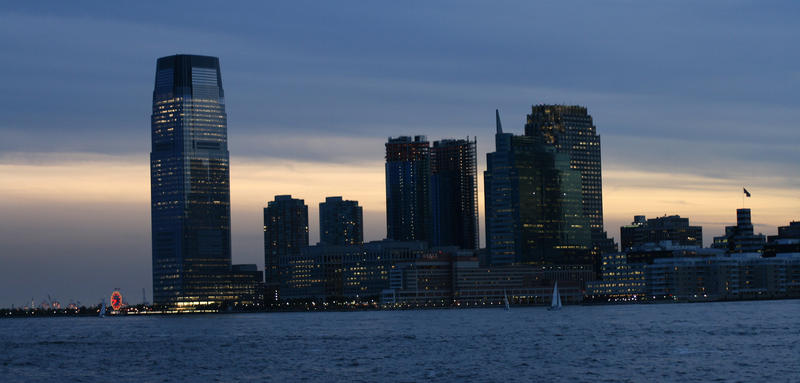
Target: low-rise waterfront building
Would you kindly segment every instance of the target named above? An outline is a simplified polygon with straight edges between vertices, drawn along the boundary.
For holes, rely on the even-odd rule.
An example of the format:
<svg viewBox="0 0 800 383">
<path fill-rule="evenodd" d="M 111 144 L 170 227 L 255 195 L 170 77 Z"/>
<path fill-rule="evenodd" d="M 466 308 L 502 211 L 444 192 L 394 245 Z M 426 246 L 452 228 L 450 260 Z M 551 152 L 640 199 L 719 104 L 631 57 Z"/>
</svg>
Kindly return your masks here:
<svg viewBox="0 0 800 383">
<path fill-rule="evenodd" d="M 677 245 L 664 241 L 658 244 L 646 244 L 618 254 L 607 254 L 603 257 L 602 280 L 590 282 L 587 287 L 587 297 L 592 300 L 642 300 L 663 299 L 683 301 L 703 301 L 800 297 L 800 253 L 782 253 L 773 258 L 762 258 L 760 253 L 740 253 L 728 254 L 723 250 Z"/>
<path fill-rule="evenodd" d="M 778 227 L 778 235 L 768 237 L 768 241 L 764 249 L 764 257 L 774 257 L 779 254 L 794 253 L 800 253 L 800 221 L 792 221 L 789 225 Z"/>
<path fill-rule="evenodd" d="M 596 276 L 591 265 L 516 265 L 485 267 L 479 265 L 476 251 L 447 247 L 428 248 L 425 242 L 417 241 L 406 242 L 385 240 L 349 246 L 332 246 L 320 245 L 303 248 L 299 253 L 282 255 L 279 262 L 281 300 L 288 300 L 379 302 L 386 305 L 415 306 L 482 305 L 502 303 L 505 295 L 515 304 L 543 304 L 550 301 L 554 282 L 558 281 L 563 303 L 568 304 L 582 302 L 586 284 Z"/>
<path fill-rule="evenodd" d="M 454 303 L 459 306 L 470 305 L 502 304 L 506 295 L 511 304 L 549 304 L 551 300 L 555 282 L 557 282 L 562 302 L 566 304 L 573 304 L 582 302 L 587 282 L 595 280 L 595 273 L 591 265 L 537 265 L 523 264 L 483 267 L 479 267 L 478 260 L 474 258 L 459 260 L 454 264 Z"/>
<path fill-rule="evenodd" d="M 645 272 L 646 263 L 629 263 L 626 252 L 618 252 L 616 253 L 607 253 L 602 256 L 601 269 L 601 280 L 592 281 L 587 284 L 587 297 L 594 299 L 610 298 L 613 299 L 637 299 L 646 295 Z"/>
<path fill-rule="evenodd" d="M 662 258 L 647 266 L 646 272 L 648 295 L 655 299 L 664 298 L 676 300 L 717 300 L 762 299 L 800 297 L 800 254 L 795 254 L 772 258 L 762 258 L 756 253 L 729 256 L 698 258 Z"/>
<path fill-rule="evenodd" d="M 319 245 L 306 247 L 295 253 L 282 256 L 279 260 L 281 298 L 285 300 L 300 299 L 311 299 L 320 300 L 341 298 L 346 299 L 378 299 L 382 291 L 389 287 L 390 272 L 396 265 L 411 262 L 422 257 L 427 249 L 426 243 L 419 241 L 392 241 L 387 240 L 368 242 L 360 245 L 340 246 Z"/>
</svg>

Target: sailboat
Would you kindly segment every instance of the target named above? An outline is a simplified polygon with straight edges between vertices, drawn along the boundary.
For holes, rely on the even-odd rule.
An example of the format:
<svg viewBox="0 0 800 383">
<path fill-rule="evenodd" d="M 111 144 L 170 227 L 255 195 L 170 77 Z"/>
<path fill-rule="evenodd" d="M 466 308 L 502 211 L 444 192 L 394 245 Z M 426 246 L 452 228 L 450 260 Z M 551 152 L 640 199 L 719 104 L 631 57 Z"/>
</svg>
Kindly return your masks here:
<svg viewBox="0 0 800 383">
<path fill-rule="evenodd" d="M 100 318 L 104 318 L 106 311 L 106 306 L 104 301 L 101 306 L 100 313 L 99 311 L 99 316 Z"/>
<path fill-rule="evenodd" d="M 553 293 L 552 298 L 551 304 L 548 310 L 560 310 L 562 306 L 562 304 L 560 296 L 558 289 L 557 280 L 554 285 Z"/>
<path fill-rule="evenodd" d="M 507 297 L 506 291 L 504 289 L 504 297 L 505 311 L 509 311 L 510 310 L 509 301 Z"/>
</svg>

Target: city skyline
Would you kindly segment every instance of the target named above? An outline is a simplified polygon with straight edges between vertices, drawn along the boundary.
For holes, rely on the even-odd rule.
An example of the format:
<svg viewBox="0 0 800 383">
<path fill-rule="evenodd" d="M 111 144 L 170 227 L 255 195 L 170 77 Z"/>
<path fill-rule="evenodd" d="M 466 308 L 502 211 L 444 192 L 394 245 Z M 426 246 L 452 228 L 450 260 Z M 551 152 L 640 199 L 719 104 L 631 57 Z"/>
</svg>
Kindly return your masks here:
<svg viewBox="0 0 800 383">
<path fill-rule="evenodd" d="M 798 28 L 776 10 L 765 10 L 743 3 L 753 23 L 762 22 L 750 30 L 736 31 L 737 15 L 714 15 L 709 7 L 695 6 L 694 10 L 715 20 L 721 33 L 703 33 L 693 15 L 688 21 L 701 42 L 680 50 L 670 43 L 689 41 L 680 31 L 661 24 L 652 27 L 672 37 L 647 36 L 666 44 L 663 54 L 640 44 L 650 55 L 635 63 L 661 75 L 661 80 L 600 58 L 592 64 L 553 68 L 541 63 L 526 71 L 523 59 L 517 65 L 486 60 L 454 67 L 446 63 L 472 57 L 472 46 L 442 57 L 433 50 L 466 42 L 406 11 L 394 17 L 386 7 L 366 9 L 376 19 L 364 21 L 364 26 L 389 29 L 388 39 L 404 52 L 423 52 L 407 60 L 407 71 L 388 63 L 394 56 L 383 49 L 361 55 L 340 44 L 319 54 L 331 65 L 325 71 L 314 65 L 313 45 L 295 49 L 277 40 L 259 40 L 277 47 L 276 59 L 244 49 L 258 40 L 246 33 L 257 25 L 251 18 L 239 26 L 223 23 L 223 33 L 201 43 L 184 22 L 168 27 L 163 19 L 145 23 L 140 9 L 125 17 L 109 10 L 78 12 L 58 7 L 45 11 L 34 5 L 4 10 L 0 15 L 6 26 L 1 40 L 10 47 L 10 60 L 1 66 L 24 82 L 9 81 L 12 96 L 5 95 L 0 149 L 2 264 L 0 306 L 18 305 L 48 294 L 89 304 L 117 286 L 137 297 L 140 287 L 151 287 L 149 256 L 147 96 L 152 90 L 152 61 L 174 53 L 217 55 L 226 74 L 226 95 L 235 100 L 228 109 L 230 124 L 233 255 L 236 262 L 263 264 L 262 210 L 275 195 L 289 194 L 307 201 L 312 244 L 320 237 L 317 204 L 333 194 L 358 201 L 364 210 L 364 241 L 385 237 L 383 147 L 388 136 L 426 135 L 430 141 L 477 135 L 479 174 L 486 170 L 485 155 L 494 144 L 494 109 L 501 109 L 505 131 L 523 134 L 525 115 L 531 105 L 548 103 L 588 106 L 602 140 L 605 229 L 619 242 L 619 228 L 636 215 L 656 216 L 678 214 L 703 227 L 705 244 L 736 222 L 736 209 L 742 207 L 741 186 L 754 193 L 745 203 L 752 211 L 755 233 L 772 234 L 800 216 L 797 175 L 797 106 L 791 102 L 800 75 L 787 65 L 798 55 L 778 48 Z M 734 60 L 741 43 L 773 60 L 769 75 L 754 70 L 764 62 L 746 61 L 719 75 L 737 78 L 724 83 L 713 68 L 695 67 L 670 59 L 662 67 L 655 63 L 671 55 L 691 53 L 711 61 L 710 53 Z M 492 23 L 478 21 L 479 6 L 452 12 L 452 17 L 475 21 L 477 30 L 494 34 L 474 43 L 490 53 L 539 41 L 533 33 L 506 26 L 494 32 Z M 59 66 L 34 62 L 18 41 L 59 53 L 58 42 L 78 40 L 78 55 L 65 57 Z M 137 41 L 156 41 L 157 32 L 176 31 L 177 41 L 121 52 L 79 25 L 108 32 L 130 46 Z M 341 18 L 325 24 L 321 13 L 309 15 L 322 26 L 343 26 L 354 15 L 326 8 Z M 348 57 L 366 57 L 365 75 L 348 68 Z M 603 46 L 597 38 L 582 35 L 590 52 Z M 631 21 L 630 28 L 656 17 L 652 11 L 637 10 L 644 21 Z M 91 62 L 99 52 L 109 56 L 112 66 Z M 479 205 L 481 244 L 485 246 L 483 203 Z M 95 87 L 86 80 L 111 82 L 111 91 Z M 366 37 L 354 40 L 355 46 L 372 47 L 375 42 Z M 43 32 L 23 38 L 19 33 L 38 26 Z M 664 6 L 667 20 L 678 19 L 677 10 Z M 478 177 L 478 201 L 484 201 L 483 177 Z M 288 8 L 289 19 L 299 20 L 303 12 Z M 299 32 L 294 27 L 278 23 L 274 30 Z M 416 23 L 429 35 L 414 34 L 409 26 Z M 499 17 L 515 20 L 510 10 L 499 9 Z M 545 11 L 558 13 L 560 6 L 550 4 Z M 429 40 L 404 40 L 401 33 Z M 709 53 L 701 48 L 722 41 Z M 510 75 L 495 75 L 497 65 Z M 381 28 L 381 20 L 395 23 Z M 568 33 L 563 43 L 576 39 Z M 507 39 L 496 45 L 491 38 Z M 619 34 L 635 42 L 640 38 Z M 537 78 L 536 69 L 548 74 Z M 763 45 L 764 36 L 775 39 Z"/>
</svg>

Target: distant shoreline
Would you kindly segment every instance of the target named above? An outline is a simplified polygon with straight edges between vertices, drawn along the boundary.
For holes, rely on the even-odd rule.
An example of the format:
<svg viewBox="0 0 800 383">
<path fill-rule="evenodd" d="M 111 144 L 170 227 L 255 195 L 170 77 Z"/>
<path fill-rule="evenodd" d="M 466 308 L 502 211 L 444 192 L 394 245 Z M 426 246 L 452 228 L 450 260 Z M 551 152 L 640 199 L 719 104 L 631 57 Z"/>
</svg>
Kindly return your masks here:
<svg viewBox="0 0 800 383">
<path fill-rule="evenodd" d="M 425 310 L 460 309 L 481 309 L 502 308 L 501 304 L 483 304 L 479 305 L 441 305 L 393 306 L 363 305 L 328 307 L 310 307 L 306 305 L 289 306 L 281 309 L 235 310 L 213 309 L 194 311 L 175 312 L 156 310 L 143 310 L 136 312 L 106 312 L 107 317 L 169 316 L 230 314 L 279 313 L 314 312 L 348 312 L 371 311 L 402 311 Z M 654 300 L 619 301 L 605 301 L 595 300 L 564 306 L 611 306 L 653 304 L 664 304 L 738 302 L 797 300 L 797 297 L 777 297 L 761 299 L 727 299 L 705 300 L 670 300 L 666 299 Z M 67 317 L 98 317 L 99 309 L 93 308 L 86 308 L 74 310 L 65 309 L 53 310 L 38 309 L 34 310 L 10 309 L 0 309 L 0 318 L 44 318 Z M 516 307 L 537 307 L 544 308 L 548 306 L 539 304 L 526 304 L 522 305 L 511 305 L 512 309 Z"/>
</svg>

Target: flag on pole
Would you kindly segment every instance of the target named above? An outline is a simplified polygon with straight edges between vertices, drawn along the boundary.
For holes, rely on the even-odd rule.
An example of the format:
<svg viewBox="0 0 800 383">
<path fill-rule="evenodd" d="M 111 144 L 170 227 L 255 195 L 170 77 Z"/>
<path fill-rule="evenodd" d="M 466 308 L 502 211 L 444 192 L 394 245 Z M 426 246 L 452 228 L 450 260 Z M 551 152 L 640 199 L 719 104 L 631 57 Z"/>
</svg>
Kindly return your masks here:
<svg viewBox="0 0 800 383">
<path fill-rule="evenodd" d="M 746 188 L 743 188 L 743 191 L 746 196 L 747 197 L 751 197 L 751 193 L 749 191 L 748 192 Z"/>
</svg>

